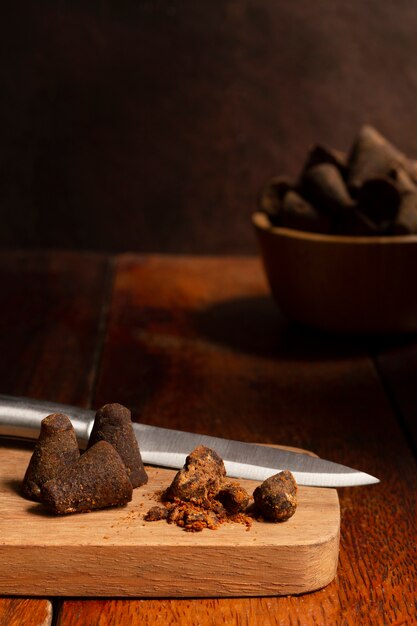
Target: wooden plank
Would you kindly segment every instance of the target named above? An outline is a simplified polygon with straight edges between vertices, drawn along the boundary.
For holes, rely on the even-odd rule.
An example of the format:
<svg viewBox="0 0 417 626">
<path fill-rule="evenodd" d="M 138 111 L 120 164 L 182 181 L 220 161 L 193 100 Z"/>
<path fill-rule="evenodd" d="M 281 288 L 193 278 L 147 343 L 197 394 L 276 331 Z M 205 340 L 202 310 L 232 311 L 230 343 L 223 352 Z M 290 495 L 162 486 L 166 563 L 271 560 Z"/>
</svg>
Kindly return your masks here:
<svg viewBox="0 0 417 626">
<path fill-rule="evenodd" d="M 176 470 L 148 468 L 149 483 L 134 491 L 132 500 L 126 507 L 95 511 L 87 515 L 52 516 L 42 506 L 22 498 L 17 488 L 27 467 L 32 450 L 9 447 L 0 449 L 0 593 L 38 595 L 81 596 L 120 596 L 165 597 L 286 595 L 316 590 L 328 584 L 336 574 L 339 549 L 340 509 L 336 490 L 299 487 L 297 511 L 287 522 L 280 524 L 254 521 L 250 529 L 240 523 L 226 523 L 214 531 L 207 530 L 199 533 L 187 533 L 178 527 L 163 521 L 152 523 L 144 521 L 145 513 L 159 502 L 158 496 L 172 481 Z M 243 480 L 239 482 L 251 495 L 259 482 Z"/>
<path fill-rule="evenodd" d="M 26 626 L 51 626 L 52 622 L 52 605 L 50 601 L 41 599 L 37 600 L 33 599 L 2 598 L 0 601 L 0 626 L 20 626 L 24 624 Z"/>
<path fill-rule="evenodd" d="M 353 626 L 357 615 L 361 616 L 360 621 L 355 624 L 368 624 L 372 626 L 407 626 L 415 623 L 411 608 L 409 613 L 412 617 L 400 617 L 395 621 L 389 621 L 383 607 L 369 605 L 367 613 L 365 603 L 358 606 L 353 605 L 348 608 L 341 608 L 337 593 L 329 593 L 328 586 L 325 590 L 297 597 L 279 598 L 250 598 L 192 599 L 174 600 L 170 599 L 150 600 L 97 600 L 93 601 L 71 600 L 65 602 L 65 610 L 61 613 L 57 626 L 105 626 L 115 624 L 122 626 L 153 626 L 159 623 L 169 626 L 215 626 L 219 625 L 236 626 L 290 626 L 309 625 L 320 626 L 327 625 Z"/>
<path fill-rule="evenodd" d="M 88 405 L 92 393 L 103 308 L 107 290 L 109 266 L 107 261 L 100 255 L 64 253 L 23 253 L 7 251 L 0 254 L 1 305 L 0 310 L 0 352 L 5 358 L 0 359 L 0 393 L 30 396 L 83 405 Z M 2 599 L 0 601 L 0 624 L 50 624 L 52 615 L 51 604 L 46 600 Z"/>
<path fill-rule="evenodd" d="M 413 336 L 399 337 L 387 342 L 380 342 L 374 349 L 376 365 L 384 386 L 401 423 L 415 455 L 417 459 L 417 431 L 416 408 L 417 360 L 417 344 Z"/>
<path fill-rule="evenodd" d="M 160 257 L 142 259 L 128 256 L 119 260 L 95 404 L 116 399 L 132 407 L 142 421 L 251 441 L 287 444 L 313 449 L 321 456 L 356 467 L 380 477 L 381 485 L 340 490 L 341 512 L 341 551 L 336 580 L 321 591 L 298 597 L 283 598 L 183 601 L 64 603 L 60 625 L 80 624 L 79 610 L 88 623 L 98 624 L 98 616 L 118 624 L 145 623 L 214 623 L 271 624 L 374 625 L 414 623 L 417 610 L 413 583 L 416 579 L 416 504 L 417 484 L 415 463 L 401 433 L 370 359 L 360 343 L 305 333 L 289 328 L 271 302 L 258 260 L 250 258 L 219 259 Z"/>
<path fill-rule="evenodd" d="M 107 289 L 109 266 L 104 257 L 92 254 L 60 253 L 18 253 L 8 252 L 0 255 L 0 281 L 2 292 L 2 304 L 0 314 L 0 345 L 1 353 L 7 355 L 7 359 L 0 359 L 0 392 L 73 403 L 82 406 L 88 405 L 92 393 L 99 341 L 99 328 L 103 312 L 103 302 Z"/>
</svg>

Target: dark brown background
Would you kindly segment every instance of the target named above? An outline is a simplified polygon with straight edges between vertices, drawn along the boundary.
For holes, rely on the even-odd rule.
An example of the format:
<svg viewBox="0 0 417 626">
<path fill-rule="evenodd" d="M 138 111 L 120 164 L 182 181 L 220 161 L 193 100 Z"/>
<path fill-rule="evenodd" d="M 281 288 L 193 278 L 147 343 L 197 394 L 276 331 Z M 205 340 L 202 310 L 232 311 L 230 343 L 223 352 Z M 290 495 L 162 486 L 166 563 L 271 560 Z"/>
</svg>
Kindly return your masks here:
<svg viewBox="0 0 417 626">
<path fill-rule="evenodd" d="M 127 250 L 209 253 L 256 251 L 249 219 L 260 186 L 271 174 L 285 172 L 295 176 L 309 145 L 318 140 L 345 150 L 363 121 L 372 123 L 410 155 L 417 156 L 417 5 L 414 0 L 336 2 L 329 0 L 287 2 L 276 0 L 135 0 L 29 2 L 22 0 L 3 5 L 0 29 L 0 74 L 2 95 L 0 102 L 0 247 L 60 247 L 114 251 Z"/>
</svg>

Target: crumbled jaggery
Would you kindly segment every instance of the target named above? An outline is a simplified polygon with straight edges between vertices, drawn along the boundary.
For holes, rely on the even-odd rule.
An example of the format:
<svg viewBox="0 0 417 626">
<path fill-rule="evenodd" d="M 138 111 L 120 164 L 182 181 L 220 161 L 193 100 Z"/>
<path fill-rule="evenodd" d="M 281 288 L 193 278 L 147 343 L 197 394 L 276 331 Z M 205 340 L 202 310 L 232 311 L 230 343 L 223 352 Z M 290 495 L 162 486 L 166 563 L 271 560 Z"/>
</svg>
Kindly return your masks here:
<svg viewBox="0 0 417 626">
<path fill-rule="evenodd" d="M 90 511 L 94 509 L 116 506 L 123 506 L 132 499 L 132 487 L 124 464 L 120 456 L 112 445 L 105 441 L 99 441 L 82 455 L 77 463 L 67 468 L 56 478 L 45 483 L 42 488 L 41 495 L 41 500 L 50 511 L 56 514 L 64 514 Z"/>
<path fill-rule="evenodd" d="M 187 456 L 184 467 L 175 476 L 171 484 L 168 488 L 165 494 L 164 499 L 168 501 L 189 501 L 204 505 L 209 503 L 218 492 L 226 473 L 223 461 L 217 453 L 213 450 L 204 446 L 198 446 L 194 451 Z"/>
<path fill-rule="evenodd" d="M 253 495 L 256 510 L 266 519 L 274 522 L 287 520 L 294 514 L 297 506 L 297 484 L 291 472 L 286 470 L 274 475 L 267 479 L 259 486 L 255 490 Z"/>
<path fill-rule="evenodd" d="M 127 472 L 133 488 L 146 484 L 148 480 L 147 474 L 144 468 L 137 440 L 132 425 L 130 410 L 122 405 L 117 403 L 107 404 L 97 411 L 92 431 L 89 438 L 88 447 L 89 448 L 99 441 L 104 440 L 111 444 L 117 451 L 125 464 Z"/>
<path fill-rule="evenodd" d="M 214 529 L 218 527 L 220 523 L 220 521 L 215 512 L 211 510 L 190 502 L 178 502 L 169 504 L 169 513 L 167 519 L 168 523 L 173 523 L 183 528 L 189 532 L 200 532 L 205 528 Z"/>
<path fill-rule="evenodd" d="M 214 511 L 210 510 L 191 502 L 178 502 L 168 502 L 163 506 L 156 506 L 151 508 L 144 516 L 145 521 L 154 521 L 165 520 L 171 524 L 175 524 L 180 527 L 189 532 L 200 532 L 205 528 L 209 528 L 213 529 L 219 527 L 220 520 Z"/>
<path fill-rule="evenodd" d="M 205 528 L 216 529 L 224 522 L 233 522 L 246 525 L 247 531 L 251 528 L 253 519 L 275 521 L 283 521 L 290 518 L 295 512 L 297 504 L 297 485 L 290 471 L 283 471 L 265 480 L 254 492 L 254 504 L 245 489 L 235 481 L 226 481 L 223 461 L 215 451 L 200 445 L 187 458 L 183 469 L 176 474 L 171 484 L 166 490 L 158 495 L 165 507 L 152 507 L 145 516 L 146 522 L 164 518 L 168 523 L 175 524 L 189 532 L 200 532 Z M 158 512 L 163 508 L 163 516 Z"/>
<path fill-rule="evenodd" d="M 210 503 L 210 510 L 214 512 L 219 520 L 221 521 L 225 521 L 228 517 L 228 513 L 227 511 L 221 502 L 216 499 L 213 499 Z"/>
<path fill-rule="evenodd" d="M 228 521 L 245 525 L 247 530 L 250 530 L 251 527 L 253 522 L 253 518 L 247 513 L 240 512 L 229 516 Z"/>
<path fill-rule="evenodd" d="M 229 482 L 224 484 L 216 495 L 216 499 L 220 501 L 229 514 L 235 514 L 244 511 L 248 507 L 250 500 L 250 496 L 244 488 L 236 482 Z"/>
<path fill-rule="evenodd" d="M 146 513 L 145 518 L 146 521 L 153 521 L 166 520 L 168 516 L 169 511 L 168 510 L 165 506 L 154 506 Z"/>
<path fill-rule="evenodd" d="M 220 524 L 230 521 L 244 524 L 250 528 L 250 518 L 242 513 L 249 503 L 249 495 L 238 483 L 225 481 L 226 472 L 223 461 L 215 451 L 203 446 L 198 446 L 187 458 L 183 469 L 176 474 L 170 486 L 159 496 L 168 512 L 166 519 L 168 523 L 175 524 L 189 532 L 199 532 L 206 528 L 214 530 L 218 528 Z M 150 509 L 145 516 L 145 521 L 152 521 L 162 517 L 155 517 L 154 509 Z"/>
<path fill-rule="evenodd" d="M 80 456 L 76 435 L 70 420 L 66 415 L 58 413 L 47 416 L 42 420 L 40 433 L 23 480 L 22 488 L 24 495 L 31 499 L 40 500 L 42 486 L 48 481 L 56 477 L 67 467 L 77 462 Z"/>
</svg>

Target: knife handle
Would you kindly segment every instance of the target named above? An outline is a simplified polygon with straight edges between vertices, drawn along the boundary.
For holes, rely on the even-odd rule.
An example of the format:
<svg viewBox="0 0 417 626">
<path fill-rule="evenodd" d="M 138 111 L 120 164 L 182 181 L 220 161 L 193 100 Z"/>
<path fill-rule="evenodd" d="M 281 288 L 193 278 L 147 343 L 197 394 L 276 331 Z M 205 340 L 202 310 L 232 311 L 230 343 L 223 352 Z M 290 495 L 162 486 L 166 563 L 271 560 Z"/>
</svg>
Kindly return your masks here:
<svg viewBox="0 0 417 626">
<path fill-rule="evenodd" d="M 63 413 L 70 417 L 72 423 L 79 441 L 80 447 L 86 447 L 93 424 L 95 414 L 92 410 L 78 408 L 68 405 L 5 395 L 0 395 L 0 435 L 27 439 L 37 439 L 40 431 L 41 421 L 47 416 L 54 413 Z"/>
</svg>

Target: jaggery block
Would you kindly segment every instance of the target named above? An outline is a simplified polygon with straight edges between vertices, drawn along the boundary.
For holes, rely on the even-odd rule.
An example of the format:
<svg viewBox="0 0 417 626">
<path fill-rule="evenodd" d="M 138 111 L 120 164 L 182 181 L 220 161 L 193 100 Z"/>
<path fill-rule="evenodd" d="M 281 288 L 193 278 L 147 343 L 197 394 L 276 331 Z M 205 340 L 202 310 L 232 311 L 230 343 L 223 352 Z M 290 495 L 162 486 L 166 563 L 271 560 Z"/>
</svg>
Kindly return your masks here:
<svg viewBox="0 0 417 626">
<path fill-rule="evenodd" d="M 324 163 L 329 163 L 337 167 L 344 178 L 347 174 L 348 160 L 347 155 L 343 152 L 328 147 L 320 144 L 317 144 L 310 149 L 303 167 L 301 178 L 307 170 L 316 165 Z"/>
<path fill-rule="evenodd" d="M 410 192 L 403 195 L 401 201 L 397 215 L 394 221 L 389 228 L 389 234 L 396 235 L 402 235 L 417 234 L 417 193 Z"/>
<path fill-rule="evenodd" d="M 169 501 L 178 500 L 189 501 L 201 504 L 208 503 L 220 489 L 221 483 L 226 474 L 223 461 L 219 455 L 213 450 L 204 446 L 198 446 L 191 454 L 186 457 L 184 468 L 177 472 L 171 484 L 165 492 L 165 499 Z"/>
<path fill-rule="evenodd" d="M 299 194 L 295 191 L 290 190 L 285 195 L 281 202 L 281 210 L 276 225 L 288 228 L 310 232 L 323 233 L 328 233 L 331 229 L 331 221 L 327 215 L 319 211 Z"/>
<path fill-rule="evenodd" d="M 284 177 L 273 177 L 261 191 L 259 199 L 259 208 L 267 214 L 270 220 L 273 225 L 278 225 L 282 201 L 285 195 L 292 188 L 288 179 Z"/>
<path fill-rule="evenodd" d="M 386 177 L 392 169 L 401 166 L 408 171 L 410 168 L 409 162 L 405 155 L 386 139 L 375 129 L 368 125 L 362 127 L 354 144 L 349 159 L 349 167 L 348 184 L 353 193 L 360 188 L 367 180 Z"/>
<path fill-rule="evenodd" d="M 77 463 L 67 468 L 56 478 L 45 483 L 41 492 L 41 500 L 54 514 L 63 514 L 90 511 L 94 509 L 116 506 L 123 506 L 132 499 L 132 485 L 130 481 L 124 464 L 120 456 L 112 445 L 105 441 L 99 441 L 91 447 L 82 455 Z"/>
<path fill-rule="evenodd" d="M 417 188 L 415 182 L 407 171 L 401 166 L 397 166 L 390 171 L 388 175 L 389 179 L 393 181 L 396 187 L 401 195 L 407 193 L 413 193 L 417 191 Z"/>
<path fill-rule="evenodd" d="M 376 224 L 368 217 L 355 208 L 354 210 L 347 212 L 339 217 L 334 223 L 334 230 L 335 234 L 350 236 L 377 236 L 383 233 L 381 226 Z"/>
<path fill-rule="evenodd" d="M 297 505 L 297 484 L 291 472 L 286 470 L 274 475 L 267 479 L 259 486 L 255 490 L 253 495 L 256 509 L 265 519 L 276 522 L 288 520 L 295 512 Z"/>
<path fill-rule="evenodd" d="M 66 415 L 58 413 L 47 416 L 42 420 L 40 433 L 23 480 L 22 488 L 24 495 L 33 500 L 40 500 L 42 485 L 58 475 L 67 467 L 77 462 L 80 456 L 76 435 L 70 420 Z"/>
<path fill-rule="evenodd" d="M 376 224 L 382 224 L 394 220 L 398 212 L 401 199 L 401 194 L 394 181 L 388 177 L 371 179 L 367 180 L 358 191 L 357 195 L 358 203 L 358 209 Z"/>
<path fill-rule="evenodd" d="M 417 161 L 412 159 L 408 159 L 407 163 L 405 168 L 412 181 L 417 185 Z"/>
<path fill-rule="evenodd" d="M 227 482 L 222 486 L 220 490 L 216 495 L 216 499 L 219 500 L 229 514 L 235 514 L 244 511 L 247 507 L 249 505 L 250 497 L 247 491 L 240 485 L 236 482 Z"/>
<path fill-rule="evenodd" d="M 320 163 L 308 169 L 304 174 L 301 181 L 301 192 L 304 197 L 319 210 L 334 216 L 338 215 L 345 212 L 353 207 L 354 203 L 349 193 L 342 175 L 337 167 L 331 163 Z"/>
<path fill-rule="evenodd" d="M 107 404 L 97 411 L 92 431 L 89 438 L 88 447 L 92 446 L 99 441 L 106 441 L 112 445 L 117 451 L 125 464 L 127 472 L 133 488 L 146 484 L 149 479 L 144 468 L 137 440 L 132 425 L 130 410 L 122 405 L 117 403 L 112 404 Z"/>
</svg>

